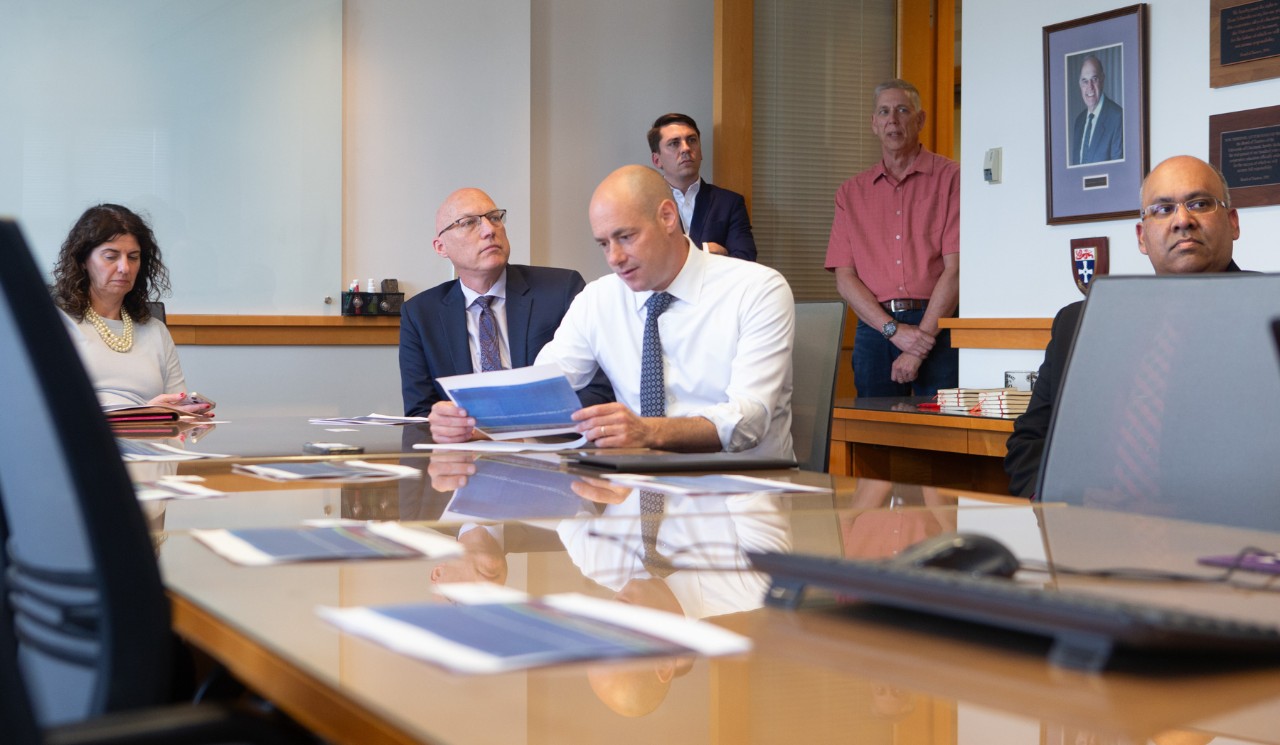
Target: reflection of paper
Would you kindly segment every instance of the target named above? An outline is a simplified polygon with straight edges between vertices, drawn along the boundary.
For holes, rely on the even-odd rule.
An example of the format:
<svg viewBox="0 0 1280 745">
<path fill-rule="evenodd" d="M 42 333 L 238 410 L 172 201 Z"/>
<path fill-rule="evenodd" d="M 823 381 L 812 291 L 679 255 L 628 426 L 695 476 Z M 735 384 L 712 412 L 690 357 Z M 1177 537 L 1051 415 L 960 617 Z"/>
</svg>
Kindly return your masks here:
<svg viewBox="0 0 1280 745">
<path fill-rule="evenodd" d="M 461 604 L 436 603 L 362 608 L 318 607 L 317 614 L 345 631 L 368 638 L 393 650 L 463 672 L 492 673 L 558 663 L 596 659 L 614 659 L 647 656 L 683 656 L 694 652 L 709 655 L 731 654 L 749 651 L 751 644 L 747 638 L 705 622 L 690 620 L 678 615 L 608 600 L 565 594 L 524 602 Z"/>
<path fill-rule="evenodd" d="M 116 438 L 117 446 L 123 459 L 127 461 L 171 461 L 229 457 L 225 455 L 191 451 L 161 443 L 123 438 Z"/>
<path fill-rule="evenodd" d="M 355 460 L 337 462 L 329 461 L 313 462 L 279 463 L 268 465 L 233 465 L 233 471 L 275 481 L 316 480 L 351 481 L 382 481 L 421 477 L 421 470 L 404 465 L 373 463 Z"/>
<path fill-rule="evenodd" d="M 136 496 L 139 501 L 156 501 L 174 499 L 197 499 L 226 496 L 224 492 L 217 491 L 201 485 L 184 481 L 165 479 L 154 481 L 138 482 L 134 484 Z"/>
<path fill-rule="evenodd" d="M 445 510 L 445 514 L 489 520 L 517 520 L 538 518 L 573 517 L 583 508 L 584 500 L 572 491 L 572 484 L 581 480 L 580 476 L 561 471 L 558 466 L 522 465 L 499 460 L 481 458 L 475 461 L 476 472 L 467 478 L 466 484 L 456 489 Z"/>
<path fill-rule="evenodd" d="M 520 602 L 528 600 L 529 596 L 522 591 L 490 582 L 450 582 L 436 585 L 435 589 L 437 593 L 456 603 L 471 604 L 499 602 Z"/>
<path fill-rule="evenodd" d="M 739 475 L 658 476 L 625 474 L 601 474 L 604 479 L 627 486 L 675 494 L 696 495 L 726 495 L 752 493 L 785 493 L 789 492 L 822 493 L 832 492 L 831 488 L 796 484 L 791 482 Z"/>
<path fill-rule="evenodd" d="M 580 450 L 588 444 L 588 438 L 584 435 L 576 440 L 561 442 L 527 442 L 480 440 L 475 440 L 463 443 L 419 443 L 412 446 L 417 449 L 444 451 L 463 451 L 497 453 L 508 453 L 528 451 L 554 452 L 564 450 Z"/>
<path fill-rule="evenodd" d="M 433 532 L 416 530 L 397 523 L 388 522 L 326 527 L 193 530 L 192 535 L 218 554 L 237 564 L 256 566 L 303 561 L 384 558 L 403 558 L 421 556 L 434 558 L 462 554 L 464 549 L 454 540 Z"/>
<path fill-rule="evenodd" d="M 354 417 L 310 418 L 309 423 L 323 425 L 366 425 L 396 426 L 429 421 L 426 417 L 410 417 L 386 415 L 375 413 L 369 415 Z"/>
<path fill-rule="evenodd" d="M 436 379 L 451 400 L 476 420 L 476 429 L 496 440 L 501 440 L 573 432 L 576 424 L 571 417 L 582 406 L 568 381 L 556 365 L 540 365 L 506 370 L 444 377 Z"/>
</svg>

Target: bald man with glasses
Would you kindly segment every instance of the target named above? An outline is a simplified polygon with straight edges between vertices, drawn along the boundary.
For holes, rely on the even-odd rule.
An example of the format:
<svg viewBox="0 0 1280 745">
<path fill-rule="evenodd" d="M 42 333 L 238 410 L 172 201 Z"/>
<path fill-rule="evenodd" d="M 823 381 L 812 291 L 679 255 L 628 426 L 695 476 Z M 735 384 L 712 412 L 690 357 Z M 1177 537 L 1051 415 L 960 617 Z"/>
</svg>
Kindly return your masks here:
<svg viewBox="0 0 1280 745">
<path fill-rule="evenodd" d="M 585 285 L 582 275 L 572 270 L 509 264 L 510 247 L 505 229 L 506 210 L 500 209 L 483 190 L 463 187 L 449 195 L 436 213 L 434 251 L 452 264 L 456 278 L 414 296 L 402 306 L 399 358 L 405 416 L 428 416 L 437 407 L 454 407 L 436 381 L 440 377 L 531 365 L 542 347 L 552 338 L 572 300 Z M 612 388 L 602 374 L 578 394 L 584 406 L 613 401 Z"/>
<path fill-rule="evenodd" d="M 1240 236 L 1238 213 L 1231 205 L 1227 182 L 1218 169 L 1194 156 L 1174 156 L 1162 162 L 1144 179 L 1141 189 L 1142 214 L 1136 228 L 1139 251 L 1149 258 L 1156 275 L 1241 272 L 1232 257 L 1234 241 Z M 1008 440 L 1004 468 L 1010 479 L 1010 494 L 1034 497 L 1040 464 L 1061 376 L 1068 360 L 1083 304 L 1079 300 L 1061 309 L 1053 321 L 1051 335 L 1027 411 L 1016 420 L 1014 430 Z"/>
</svg>

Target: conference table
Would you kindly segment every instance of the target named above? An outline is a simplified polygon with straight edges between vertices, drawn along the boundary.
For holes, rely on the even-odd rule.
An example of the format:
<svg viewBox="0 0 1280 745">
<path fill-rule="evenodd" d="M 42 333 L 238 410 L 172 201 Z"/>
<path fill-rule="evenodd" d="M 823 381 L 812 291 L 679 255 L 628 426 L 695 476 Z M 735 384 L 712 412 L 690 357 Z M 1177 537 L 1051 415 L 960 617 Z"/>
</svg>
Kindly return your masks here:
<svg viewBox="0 0 1280 745">
<path fill-rule="evenodd" d="M 741 550 L 771 550 L 854 558 L 888 557 L 928 536 L 959 530 L 993 534 L 1040 572 L 1020 572 L 1020 582 L 1254 619 L 1280 620 L 1280 596 L 1265 577 L 1245 577 L 1246 589 L 1215 584 L 1121 581 L 1069 574 L 1066 570 L 1124 566 L 1197 573 L 1196 557 L 1233 553 L 1246 546 L 1280 547 L 1278 532 L 1057 504 L 1037 505 L 979 493 L 786 470 L 753 474 L 831 489 L 823 493 L 675 497 L 662 522 L 663 545 L 690 565 L 663 579 L 683 612 L 750 638 L 752 651 L 737 656 L 570 664 L 494 675 L 460 675 L 339 631 L 316 615 L 316 607 L 445 602 L 436 591 L 447 582 L 482 579 L 537 596 L 567 592 L 648 603 L 632 589 L 652 580 L 634 561 L 641 539 L 636 494 L 603 485 L 598 473 L 539 457 L 379 452 L 368 459 L 417 465 L 423 477 L 380 485 L 293 484 L 265 489 L 240 480 L 224 499 L 167 502 L 154 517 L 159 557 L 178 635 L 226 667 L 245 684 L 328 741 L 344 743 L 846 742 L 900 744 L 1136 742 L 1280 742 L 1280 668 L 1275 661 L 1129 654 L 1102 673 L 1086 674 L 1049 665 L 1045 639 L 859 604 L 816 591 L 798 612 L 764 606 L 768 577 L 743 567 Z M 292 526 L 308 519 L 392 519 L 456 539 L 466 552 L 454 558 L 236 566 L 212 552 L 190 534 L 192 528 Z M 215 476 L 230 468 L 224 461 L 194 461 L 180 467 Z M 507 484 L 502 492 L 476 486 L 495 479 Z M 291 439 L 277 458 L 295 458 Z"/>
</svg>

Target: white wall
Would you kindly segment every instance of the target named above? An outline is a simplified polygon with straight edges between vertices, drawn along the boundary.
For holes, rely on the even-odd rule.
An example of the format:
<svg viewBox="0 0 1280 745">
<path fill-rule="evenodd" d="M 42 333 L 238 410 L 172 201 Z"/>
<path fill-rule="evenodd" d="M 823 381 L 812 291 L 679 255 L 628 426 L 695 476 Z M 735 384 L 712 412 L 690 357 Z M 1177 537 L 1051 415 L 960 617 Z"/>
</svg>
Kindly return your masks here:
<svg viewBox="0 0 1280 745">
<path fill-rule="evenodd" d="M 645 136 L 654 119 L 671 111 L 686 113 L 697 121 L 703 138 L 703 177 L 712 178 L 713 4 L 710 0 L 598 0 L 533 0 L 533 103 L 532 107 L 533 253 L 535 263 L 577 269 L 589 281 L 610 271 L 591 237 L 586 211 L 594 187 L 611 171 L 628 163 L 651 163 Z"/>
<path fill-rule="evenodd" d="M 530 3 L 505 0 L 345 0 L 344 13 L 344 188 L 343 280 L 396 277 L 409 296 L 451 278 L 451 267 L 431 247 L 436 209 L 451 191 L 468 185 L 486 190 L 499 206 L 509 210 L 508 227 L 515 262 L 527 262 L 529 254 L 530 196 Z"/>
<path fill-rule="evenodd" d="M 644 136 L 654 117 L 671 110 L 684 111 L 699 121 L 704 137 L 704 174 L 712 174 L 712 3 L 706 0 L 655 0 L 648 2 L 557 0 L 476 0 L 346 0 L 344 19 L 344 279 L 397 277 L 410 295 L 451 277 L 448 263 L 431 250 L 435 209 L 449 192 L 466 184 L 484 188 L 508 214 L 508 230 L 515 262 L 572 267 L 591 279 L 608 271 L 591 240 L 585 213 L 590 194 L 604 175 L 623 164 L 649 161 Z"/>
<path fill-rule="evenodd" d="M 435 210 L 449 192 L 462 186 L 479 186 L 507 210 L 513 261 L 575 268 L 590 280 L 608 271 L 587 228 L 586 209 L 593 188 L 608 172 L 626 163 L 649 162 L 645 134 L 654 117 L 675 109 L 697 119 L 704 135 L 704 174 L 711 175 L 712 3 L 708 0 L 597 1 L 553 0 L 344 0 L 343 241 L 342 280 L 395 277 L 409 296 L 451 277 L 450 265 L 431 250 Z M 214 397 L 229 419 L 233 408 L 278 414 L 397 413 L 401 407 L 396 349 L 381 347 L 183 347 L 180 351 L 189 385 Z M 323 402 L 334 411 L 313 410 L 313 402 Z"/>
<path fill-rule="evenodd" d="M 217 402 L 218 419 L 235 422 L 240 417 L 272 415 L 307 417 L 330 416 L 357 416 L 371 413 L 398 414 L 403 413 L 398 367 L 398 349 L 393 346 L 266 346 L 244 347 L 216 346 L 180 346 L 179 353 L 189 388 L 207 394 Z"/>
<path fill-rule="evenodd" d="M 176 313 L 324 314 L 324 294 L 335 292 L 340 281 L 342 0 L 222 0 L 211 2 L 0 0 L 0 213 L 18 217 L 42 269 L 49 275 L 69 228 L 86 207 L 102 202 L 124 203 L 150 219 L 176 291 L 168 307 Z"/>
<path fill-rule="evenodd" d="M 1042 27 L 1119 7 L 1113 0 L 1082 0 L 1069 5 L 1008 0 L 973 0 L 964 4 L 962 59 L 963 79 L 962 150 L 968 157 L 962 165 L 961 312 L 964 317 L 1052 317 L 1061 306 L 1081 298 L 1069 271 L 1069 240 L 1100 235 L 1110 237 L 1111 274 L 1152 274 L 1150 263 L 1137 251 L 1133 219 L 1055 226 L 1045 225 L 1045 200 Z M 1208 159 L 1208 116 L 1273 105 L 1280 99 L 1280 79 L 1217 89 L 1209 88 L 1209 0 L 1164 0 L 1149 4 L 1148 72 L 1150 164 L 1181 153 Z M 1244 269 L 1280 271 L 1280 258 L 1274 237 L 1280 230 L 1280 207 L 1257 207 L 1240 210 L 1241 234 L 1233 255 Z M 1043 356 L 1039 351 L 961 350 L 961 386 L 986 387 L 1002 384 L 1004 370 L 1038 368 Z M 987 186 L 981 178 L 982 154 L 991 147 L 1003 147 L 1003 184 Z"/>
</svg>

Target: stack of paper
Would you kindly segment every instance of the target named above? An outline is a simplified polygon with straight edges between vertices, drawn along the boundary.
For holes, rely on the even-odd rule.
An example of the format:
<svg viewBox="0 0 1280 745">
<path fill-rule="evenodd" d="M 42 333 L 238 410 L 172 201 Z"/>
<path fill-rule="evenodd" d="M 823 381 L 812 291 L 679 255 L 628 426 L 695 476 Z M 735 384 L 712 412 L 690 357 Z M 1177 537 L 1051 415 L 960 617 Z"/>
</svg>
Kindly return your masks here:
<svg viewBox="0 0 1280 745">
<path fill-rule="evenodd" d="M 1018 416 L 1027 410 L 1031 395 L 1031 391 L 1021 391 L 1011 388 L 982 392 L 979 396 L 979 414 L 986 416 Z"/>
</svg>

